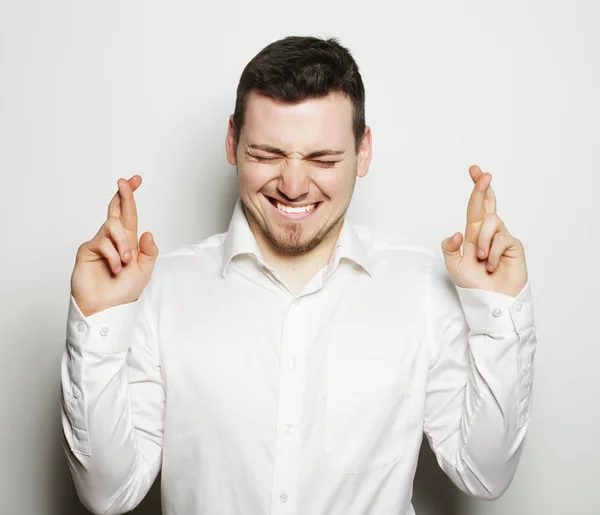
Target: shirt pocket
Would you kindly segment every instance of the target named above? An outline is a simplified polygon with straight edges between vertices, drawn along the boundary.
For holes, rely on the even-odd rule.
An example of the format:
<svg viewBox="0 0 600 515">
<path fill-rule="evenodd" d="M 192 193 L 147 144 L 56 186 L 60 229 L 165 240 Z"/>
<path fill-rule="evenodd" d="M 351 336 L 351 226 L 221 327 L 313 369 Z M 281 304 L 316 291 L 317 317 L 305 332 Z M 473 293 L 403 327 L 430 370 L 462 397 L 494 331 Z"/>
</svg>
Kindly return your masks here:
<svg viewBox="0 0 600 515">
<path fill-rule="evenodd" d="M 417 358 L 411 331 L 369 331 L 370 337 L 361 338 L 362 328 L 353 331 L 353 339 L 332 341 L 327 357 L 327 376 L 325 426 L 325 448 L 326 462 L 332 471 L 345 474 L 383 469 L 392 466 L 402 458 L 407 451 L 407 435 L 417 428 L 420 422 L 417 416 L 418 412 L 410 390 L 412 365 Z"/>
</svg>

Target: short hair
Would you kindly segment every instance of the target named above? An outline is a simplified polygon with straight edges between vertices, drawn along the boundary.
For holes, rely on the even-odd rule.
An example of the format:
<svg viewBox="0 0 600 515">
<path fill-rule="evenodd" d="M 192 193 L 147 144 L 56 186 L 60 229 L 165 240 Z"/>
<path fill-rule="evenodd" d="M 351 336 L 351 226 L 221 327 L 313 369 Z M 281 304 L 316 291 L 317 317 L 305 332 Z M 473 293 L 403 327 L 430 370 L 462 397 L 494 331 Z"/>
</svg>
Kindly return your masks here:
<svg viewBox="0 0 600 515">
<path fill-rule="evenodd" d="M 237 149 L 243 124 L 248 95 L 254 90 L 273 99 L 288 103 L 297 103 L 307 99 L 324 97 L 333 91 L 345 94 L 353 105 L 353 131 L 355 139 L 355 150 L 357 154 L 365 131 L 365 94 L 363 82 L 357 65 L 349 50 L 341 45 L 336 38 L 324 39 L 308 36 L 289 36 L 267 45 L 247 64 L 242 73 L 238 84 L 233 122 L 235 131 L 235 145 Z"/>
</svg>

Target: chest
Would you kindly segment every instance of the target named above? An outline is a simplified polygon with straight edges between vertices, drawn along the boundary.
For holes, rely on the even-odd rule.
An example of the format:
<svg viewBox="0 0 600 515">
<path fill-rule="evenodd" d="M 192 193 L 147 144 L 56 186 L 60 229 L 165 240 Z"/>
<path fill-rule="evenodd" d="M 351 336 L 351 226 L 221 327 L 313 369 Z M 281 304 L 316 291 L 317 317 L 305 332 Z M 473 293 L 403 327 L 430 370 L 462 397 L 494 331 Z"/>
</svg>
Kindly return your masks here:
<svg viewBox="0 0 600 515">
<path fill-rule="evenodd" d="M 187 399 L 189 410 L 200 404 L 204 409 L 218 414 L 224 409 L 237 414 L 247 411 L 255 416 L 261 408 L 276 405 L 282 378 L 292 370 L 299 379 L 295 384 L 312 387 L 315 394 L 330 392 L 372 392 L 389 388 L 407 388 L 407 379 L 421 356 L 425 322 L 420 284 L 406 282 L 403 289 L 392 283 L 389 288 L 373 288 L 369 278 L 355 279 L 295 300 L 283 297 L 272 290 L 243 283 L 224 289 L 209 299 L 198 289 L 191 290 L 187 296 L 164 296 L 160 323 L 160 352 L 168 398 Z"/>
</svg>

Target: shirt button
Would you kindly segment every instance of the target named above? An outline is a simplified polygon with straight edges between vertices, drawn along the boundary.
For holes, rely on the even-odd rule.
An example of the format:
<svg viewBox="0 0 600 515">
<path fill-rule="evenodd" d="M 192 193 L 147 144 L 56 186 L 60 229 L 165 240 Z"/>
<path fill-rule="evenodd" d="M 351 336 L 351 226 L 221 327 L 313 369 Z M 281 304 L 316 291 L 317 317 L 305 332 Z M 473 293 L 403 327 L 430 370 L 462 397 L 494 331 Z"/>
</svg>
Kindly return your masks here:
<svg viewBox="0 0 600 515">
<path fill-rule="evenodd" d="M 76 325 L 77 329 L 79 332 L 83 332 L 85 329 L 85 324 L 83 322 L 79 321 Z"/>
<path fill-rule="evenodd" d="M 295 369 L 297 365 L 297 363 L 296 359 L 292 358 L 289 364 L 290 368 Z"/>
<path fill-rule="evenodd" d="M 102 336 L 106 336 L 109 330 L 107 326 L 102 326 L 99 331 L 101 335 Z"/>
<path fill-rule="evenodd" d="M 497 317 L 501 316 L 502 312 L 503 311 L 499 308 L 495 308 L 492 312 L 492 313 L 494 317 Z"/>
<path fill-rule="evenodd" d="M 523 306 L 522 303 L 518 303 L 515 308 L 517 312 L 520 312 L 521 311 Z"/>
<path fill-rule="evenodd" d="M 279 498 L 280 502 L 284 503 L 288 501 L 288 496 L 284 494 L 281 494 Z"/>
<path fill-rule="evenodd" d="M 73 393 L 74 398 L 77 399 L 80 397 L 80 393 L 76 390 L 74 390 Z"/>
<path fill-rule="evenodd" d="M 285 430 L 287 433 L 291 433 L 294 429 L 294 426 L 292 425 L 287 425 L 285 429 Z"/>
</svg>

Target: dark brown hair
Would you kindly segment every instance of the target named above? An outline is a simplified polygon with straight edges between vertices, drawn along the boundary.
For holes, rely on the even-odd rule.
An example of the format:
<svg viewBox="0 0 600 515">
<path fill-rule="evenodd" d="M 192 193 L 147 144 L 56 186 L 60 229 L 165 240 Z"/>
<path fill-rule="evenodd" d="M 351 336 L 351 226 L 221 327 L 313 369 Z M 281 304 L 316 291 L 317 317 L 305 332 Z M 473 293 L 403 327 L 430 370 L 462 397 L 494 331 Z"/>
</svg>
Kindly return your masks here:
<svg viewBox="0 0 600 515">
<path fill-rule="evenodd" d="M 307 99 L 323 97 L 332 92 L 339 92 L 345 94 L 353 104 L 353 130 L 355 138 L 355 151 L 358 152 L 365 129 L 365 96 L 364 87 L 358 66 L 347 48 L 341 46 L 336 38 L 324 39 L 312 37 L 289 36 L 267 45 L 244 68 L 238 84 L 235 108 L 233 119 L 235 130 L 235 142 L 237 147 L 244 122 L 245 109 L 248 95 L 254 90 L 273 99 L 289 103 L 297 103 Z"/>
</svg>

